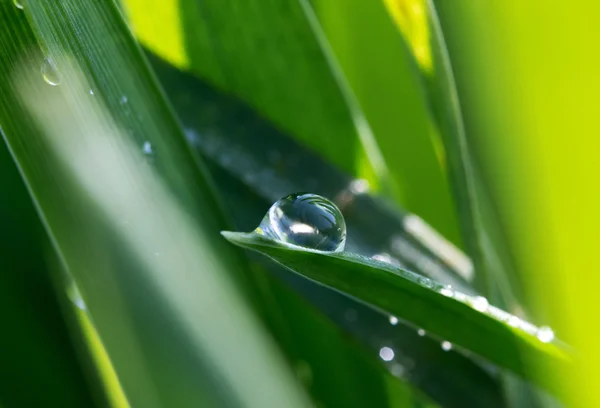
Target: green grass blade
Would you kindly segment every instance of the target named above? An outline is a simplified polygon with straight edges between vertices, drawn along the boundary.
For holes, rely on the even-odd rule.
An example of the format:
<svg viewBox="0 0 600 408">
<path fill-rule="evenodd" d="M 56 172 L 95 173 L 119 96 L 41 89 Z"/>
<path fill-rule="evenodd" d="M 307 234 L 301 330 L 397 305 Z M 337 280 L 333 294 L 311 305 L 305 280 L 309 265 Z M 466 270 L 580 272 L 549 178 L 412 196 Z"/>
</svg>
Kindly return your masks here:
<svg viewBox="0 0 600 408">
<path fill-rule="evenodd" d="M 241 233 L 223 232 L 224 236 L 233 243 L 263 253 L 295 272 L 361 300 L 388 313 L 395 315 L 463 349 L 481 356 L 498 365 L 508 369 L 554 392 L 561 392 L 554 387 L 550 373 L 560 373 L 567 376 L 570 371 L 572 358 L 557 342 L 543 342 L 538 338 L 544 331 L 501 310 L 489 305 L 481 298 L 467 296 L 413 273 L 351 253 L 324 253 L 288 246 L 255 233 Z M 534 367 L 542 368 L 535 372 Z"/>
<path fill-rule="evenodd" d="M 0 100 L 2 126 L 10 149 L 23 174 L 61 260 L 81 290 L 90 314 L 132 405 L 148 407 L 199 404 L 268 407 L 305 406 L 307 402 L 242 292 L 236 277 L 244 273 L 238 256 L 214 238 L 223 222 L 212 189 L 187 146 L 180 129 L 113 2 L 79 1 L 54 3 L 31 0 L 25 9 L 44 51 L 3 61 L 2 82 L 8 84 Z M 61 85 L 53 87 L 44 82 L 40 69 L 45 57 L 53 59 Z M 19 40 L 20 30 L 9 31 L 0 41 Z M 266 392 L 260 386 L 266 382 L 272 385 Z M 144 150 L 152 150 L 152 157 L 144 156 Z"/>
<path fill-rule="evenodd" d="M 406 209 L 419 215 L 452 242 L 460 244 L 458 225 L 452 198 L 445 174 L 445 156 L 441 141 L 429 110 L 429 102 L 423 90 L 419 71 L 407 46 L 398 32 L 382 1 L 367 2 L 351 0 L 326 2 L 314 1 L 303 1 L 308 19 L 313 23 L 313 30 L 321 35 L 322 46 L 334 65 L 338 65 L 373 132 L 374 139 L 380 149 L 398 200 Z M 368 20 L 368 29 L 356 30 L 357 25 Z"/>
</svg>

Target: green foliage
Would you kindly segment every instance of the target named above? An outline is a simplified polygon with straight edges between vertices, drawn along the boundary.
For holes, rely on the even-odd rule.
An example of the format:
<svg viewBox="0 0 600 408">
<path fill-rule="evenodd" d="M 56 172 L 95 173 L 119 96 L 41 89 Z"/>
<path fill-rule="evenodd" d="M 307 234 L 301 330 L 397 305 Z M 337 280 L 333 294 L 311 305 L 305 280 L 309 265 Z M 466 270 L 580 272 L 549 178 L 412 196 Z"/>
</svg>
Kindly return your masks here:
<svg viewBox="0 0 600 408">
<path fill-rule="evenodd" d="M 508 324 L 510 316 L 495 307 L 479 311 L 482 293 L 515 310 L 524 307 L 501 230 L 469 150 L 447 53 L 433 4 L 420 2 L 427 18 L 412 21 L 412 38 L 404 20 L 389 10 L 391 2 L 250 0 L 246 1 L 123 1 L 122 10 L 111 0 L 27 0 L 24 4 L 0 1 L 0 130 L 6 143 L 0 146 L 0 192 L 8 201 L 0 201 L 0 269 L 7 278 L 0 287 L 3 335 L 0 358 L 6 377 L 0 378 L 0 401 L 4 407 L 44 404 L 62 406 L 364 407 L 507 406 L 497 371 L 508 370 L 560 397 L 563 393 L 549 374 L 569 375 L 571 356 L 558 341 L 546 343 Z M 342 210 L 348 226 L 348 250 L 357 253 L 325 254 L 290 248 L 255 234 L 224 233 L 230 241 L 268 256 L 267 260 L 226 243 L 219 231 L 253 229 L 274 199 L 295 191 L 310 191 L 330 197 Z M 379 357 L 384 346 L 395 349 L 394 359 Z M 437 293 L 451 283 L 453 298 Z M 452 342 L 451 352 L 440 349 L 441 340 Z M 473 262 L 456 248 L 462 241 Z M 400 319 L 390 324 L 388 313 Z"/>
</svg>

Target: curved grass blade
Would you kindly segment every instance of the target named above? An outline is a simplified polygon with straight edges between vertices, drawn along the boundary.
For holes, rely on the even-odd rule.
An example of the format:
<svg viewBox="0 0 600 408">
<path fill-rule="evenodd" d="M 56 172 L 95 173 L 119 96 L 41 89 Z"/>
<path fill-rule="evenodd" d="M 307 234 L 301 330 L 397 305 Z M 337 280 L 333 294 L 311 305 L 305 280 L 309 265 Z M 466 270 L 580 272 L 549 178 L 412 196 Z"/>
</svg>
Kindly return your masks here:
<svg viewBox="0 0 600 408">
<path fill-rule="evenodd" d="M 488 304 L 483 298 L 467 296 L 414 273 L 350 253 L 325 253 L 289 246 L 255 233 L 221 232 L 225 237 L 234 244 L 263 253 L 291 270 L 403 319 L 465 350 L 476 354 L 533 382 L 558 394 L 561 389 L 555 388 L 551 372 L 565 377 L 571 372 L 572 358 L 566 350 L 550 337 L 549 329 L 536 327 Z"/>
</svg>

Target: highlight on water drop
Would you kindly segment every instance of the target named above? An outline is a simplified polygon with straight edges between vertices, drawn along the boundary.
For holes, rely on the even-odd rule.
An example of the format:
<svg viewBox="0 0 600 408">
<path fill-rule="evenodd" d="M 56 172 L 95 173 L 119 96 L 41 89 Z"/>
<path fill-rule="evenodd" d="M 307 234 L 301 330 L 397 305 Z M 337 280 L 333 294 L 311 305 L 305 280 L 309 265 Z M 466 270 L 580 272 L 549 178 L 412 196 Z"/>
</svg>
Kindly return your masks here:
<svg viewBox="0 0 600 408">
<path fill-rule="evenodd" d="M 15 7 L 22 10 L 24 7 L 23 5 L 25 0 L 13 0 L 13 3 Z"/>
<path fill-rule="evenodd" d="M 395 326 L 396 325 L 397 325 L 399 321 L 397 317 L 393 316 L 390 316 L 389 319 L 390 324 Z"/>
<path fill-rule="evenodd" d="M 389 347 L 385 346 L 387 347 L 382 347 L 379 352 L 379 355 L 381 359 L 387 362 L 392 361 L 394 358 L 395 354 L 394 350 Z"/>
<path fill-rule="evenodd" d="M 41 66 L 41 73 L 44 81 L 50 85 L 55 86 L 59 85 L 61 81 L 57 68 L 55 64 L 51 59 L 47 57 L 44 60 Z"/>
<path fill-rule="evenodd" d="M 256 230 L 257 233 L 294 245 L 326 252 L 338 252 L 344 250 L 346 237 L 346 227 L 344 218 L 337 206 L 329 200 L 319 195 L 308 193 L 297 193 L 288 195 L 273 204 Z"/>
<path fill-rule="evenodd" d="M 442 341 L 441 346 L 442 350 L 446 351 L 450 351 L 452 348 L 452 343 L 448 341 Z"/>
</svg>

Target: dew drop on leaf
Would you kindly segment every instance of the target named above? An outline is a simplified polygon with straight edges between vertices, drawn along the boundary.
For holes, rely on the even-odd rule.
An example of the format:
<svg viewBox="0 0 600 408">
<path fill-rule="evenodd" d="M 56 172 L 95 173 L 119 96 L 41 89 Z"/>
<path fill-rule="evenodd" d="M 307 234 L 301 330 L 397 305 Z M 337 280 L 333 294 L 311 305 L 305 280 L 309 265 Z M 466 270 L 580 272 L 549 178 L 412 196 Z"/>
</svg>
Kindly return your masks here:
<svg viewBox="0 0 600 408">
<path fill-rule="evenodd" d="M 553 331 L 550 327 L 546 326 L 541 326 L 543 327 L 538 328 L 536 335 L 537 338 L 542 342 L 546 343 L 551 342 L 554 338 L 555 336 Z"/>
<path fill-rule="evenodd" d="M 42 64 L 41 69 L 41 73 L 44 81 L 50 85 L 55 86 L 59 85 L 61 81 L 57 68 L 54 62 L 49 58 L 45 58 Z"/>
<path fill-rule="evenodd" d="M 382 347 L 379 352 L 379 355 L 381 359 L 388 362 L 392 360 L 394 360 L 393 359 L 395 355 L 394 350 L 389 347 Z"/>
<path fill-rule="evenodd" d="M 337 252 L 344 250 L 346 235 L 346 228 L 344 219 L 338 207 L 329 200 L 319 195 L 307 193 L 298 193 L 288 195 L 273 204 L 256 230 L 260 234 L 294 245 L 317 250 L 331 252 Z"/>
<path fill-rule="evenodd" d="M 23 4 L 24 0 L 13 0 L 13 3 L 15 7 L 22 10 L 24 8 Z"/>
<path fill-rule="evenodd" d="M 452 348 L 452 343 L 451 343 L 448 341 L 442 341 L 441 346 L 441 348 L 445 351 L 450 351 Z"/>
<path fill-rule="evenodd" d="M 483 312 L 487 310 L 489 306 L 489 304 L 488 300 L 484 297 L 480 296 L 475 296 L 477 297 L 472 298 L 471 303 L 473 308 L 481 312 Z"/>
<path fill-rule="evenodd" d="M 454 296 L 454 292 L 449 284 L 448 286 L 443 287 L 440 291 L 441 294 L 448 297 L 452 297 Z"/>
<path fill-rule="evenodd" d="M 425 336 L 426 332 L 424 329 L 418 329 L 417 334 L 422 337 Z"/>
<path fill-rule="evenodd" d="M 393 316 L 390 316 L 389 319 L 390 324 L 395 326 L 396 325 L 397 325 L 399 321 L 397 317 Z"/>
</svg>

